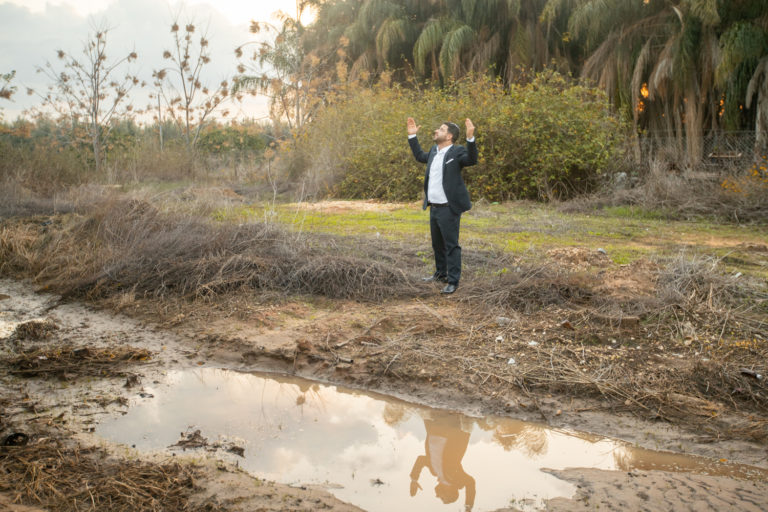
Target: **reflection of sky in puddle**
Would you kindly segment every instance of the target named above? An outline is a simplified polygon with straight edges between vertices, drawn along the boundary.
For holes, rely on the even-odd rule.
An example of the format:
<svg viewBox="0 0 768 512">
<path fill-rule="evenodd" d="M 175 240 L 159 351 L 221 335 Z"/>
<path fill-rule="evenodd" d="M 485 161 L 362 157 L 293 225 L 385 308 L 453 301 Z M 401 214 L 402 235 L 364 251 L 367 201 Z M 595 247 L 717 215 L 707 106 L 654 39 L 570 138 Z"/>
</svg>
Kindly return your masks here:
<svg viewBox="0 0 768 512">
<path fill-rule="evenodd" d="M 741 474 L 741 470 L 705 460 L 635 449 L 597 436 L 557 431 L 539 425 L 501 418 L 474 418 L 420 406 L 389 398 L 288 377 L 255 375 L 215 369 L 198 369 L 170 373 L 166 382 L 149 391 L 156 396 L 133 406 L 126 415 L 103 423 L 97 431 L 102 437 L 146 450 L 163 449 L 179 441 L 181 432 L 193 427 L 211 442 L 226 439 L 245 448 L 245 459 L 239 459 L 241 467 L 261 478 L 292 484 L 326 484 L 335 496 L 368 510 L 461 510 L 475 487 L 474 511 L 493 510 L 513 503 L 523 509 L 541 506 L 544 499 L 572 495 L 576 488 L 541 470 L 581 467 L 628 470 L 633 468 L 679 470 L 713 473 Z M 436 494 L 447 495 L 451 505 L 445 505 Z M 412 484 L 412 475 L 421 489 Z"/>
</svg>

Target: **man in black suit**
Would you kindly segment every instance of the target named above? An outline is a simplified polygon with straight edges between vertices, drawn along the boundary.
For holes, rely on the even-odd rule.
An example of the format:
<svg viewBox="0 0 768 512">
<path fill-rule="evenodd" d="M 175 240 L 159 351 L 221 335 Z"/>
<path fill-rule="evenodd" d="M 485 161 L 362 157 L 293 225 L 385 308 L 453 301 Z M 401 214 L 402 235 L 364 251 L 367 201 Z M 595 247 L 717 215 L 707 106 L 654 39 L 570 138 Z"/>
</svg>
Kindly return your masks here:
<svg viewBox="0 0 768 512">
<path fill-rule="evenodd" d="M 459 244 L 459 230 L 461 214 L 471 208 L 470 198 L 461 174 L 461 168 L 477 164 L 478 154 L 474 137 L 474 126 L 470 119 L 465 119 L 467 146 L 454 145 L 459 136 L 460 130 L 456 124 L 449 122 L 442 123 L 433 133 L 434 144 L 428 152 L 424 152 L 418 142 L 417 133 L 419 128 L 411 116 L 407 120 L 407 128 L 409 143 L 415 159 L 419 162 L 427 164 L 426 169 L 424 188 L 425 195 L 423 209 L 430 207 L 430 227 L 436 270 L 432 276 L 423 280 L 430 282 L 445 282 L 446 286 L 441 291 L 445 294 L 451 294 L 458 288 L 461 271 L 461 248 Z"/>
</svg>

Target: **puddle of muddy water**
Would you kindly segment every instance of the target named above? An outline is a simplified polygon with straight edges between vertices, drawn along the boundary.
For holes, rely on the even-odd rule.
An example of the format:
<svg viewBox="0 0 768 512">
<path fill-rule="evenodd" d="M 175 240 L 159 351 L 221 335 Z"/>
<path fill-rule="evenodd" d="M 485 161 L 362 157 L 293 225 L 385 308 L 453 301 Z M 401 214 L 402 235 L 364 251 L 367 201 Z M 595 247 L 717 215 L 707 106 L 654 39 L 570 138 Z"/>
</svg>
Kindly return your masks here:
<svg viewBox="0 0 768 512">
<path fill-rule="evenodd" d="M 677 471 L 765 480 L 768 472 L 752 467 L 718 463 L 708 459 L 647 450 L 597 436 L 553 429 L 541 425 L 496 417 L 477 418 L 416 405 L 393 398 L 284 376 L 245 373 L 209 368 L 169 372 L 165 381 L 147 390 L 154 397 L 139 400 L 121 417 L 104 421 L 95 431 L 100 437 L 147 451 L 163 451 L 180 440 L 180 433 L 198 429 L 211 443 L 226 441 L 245 448 L 244 458 L 220 452 L 219 456 L 239 461 L 239 465 L 257 477 L 289 484 L 322 485 L 339 498 L 370 511 L 413 510 L 463 510 L 467 504 L 478 512 L 512 505 L 523 510 L 539 509 L 548 498 L 573 496 L 575 487 L 549 474 L 546 470 L 579 467 L 629 471 L 633 469 Z"/>
</svg>

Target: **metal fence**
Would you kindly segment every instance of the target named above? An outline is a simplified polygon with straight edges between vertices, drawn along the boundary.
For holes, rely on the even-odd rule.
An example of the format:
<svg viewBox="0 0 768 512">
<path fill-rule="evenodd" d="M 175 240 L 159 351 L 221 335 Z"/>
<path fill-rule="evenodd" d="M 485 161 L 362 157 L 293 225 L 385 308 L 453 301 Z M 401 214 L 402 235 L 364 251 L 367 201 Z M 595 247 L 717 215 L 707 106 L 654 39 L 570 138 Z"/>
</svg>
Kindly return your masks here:
<svg viewBox="0 0 768 512">
<path fill-rule="evenodd" d="M 754 161 L 756 135 L 754 131 L 734 131 L 730 132 L 716 132 L 703 136 L 702 159 L 698 167 L 708 170 L 718 170 L 727 171 L 748 166 Z M 687 168 L 689 160 L 685 141 L 663 133 L 640 137 L 640 151 L 642 161 L 646 163 L 659 158 L 675 164 L 680 168 Z"/>
</svg>

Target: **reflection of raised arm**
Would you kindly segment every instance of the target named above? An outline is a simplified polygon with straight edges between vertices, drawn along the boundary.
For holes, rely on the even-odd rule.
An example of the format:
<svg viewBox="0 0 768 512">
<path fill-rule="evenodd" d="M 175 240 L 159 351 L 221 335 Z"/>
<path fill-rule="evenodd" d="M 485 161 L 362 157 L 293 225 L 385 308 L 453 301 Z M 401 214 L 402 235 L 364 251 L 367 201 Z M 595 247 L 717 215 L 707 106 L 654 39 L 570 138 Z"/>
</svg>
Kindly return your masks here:
<svg viewBox="0 0 768 512">
<path fill-rule="evenodd" d="M 470 511 L 473 507 L 475 499 L 476 490 L 474 478 L 469 475 L 465 473 L 466 479 L 463 483 L 465 486 L 465 510 Z"/>
<path fill-rule="evenodd" d="M 411 480 L 410 487 L 410 495 L 414 497 L 417 491 L 422 489 L 418 482 L 422 470 L 427 464 L 427 457 L 424 455 L 417 457 L 417 458 L 411 471 L 410 476 Z"/>
</svg>

